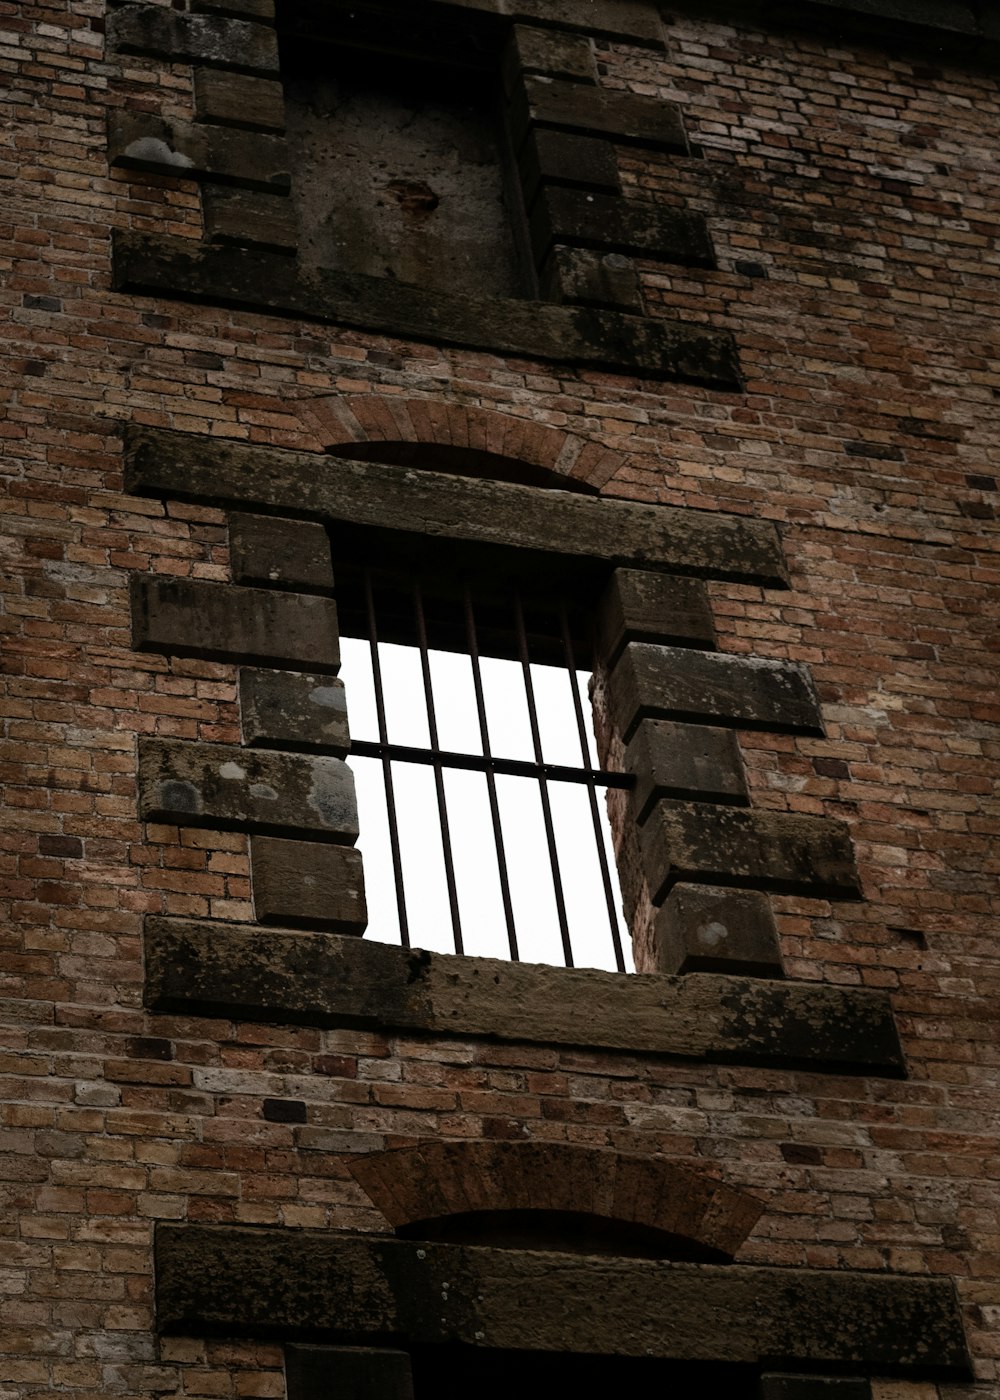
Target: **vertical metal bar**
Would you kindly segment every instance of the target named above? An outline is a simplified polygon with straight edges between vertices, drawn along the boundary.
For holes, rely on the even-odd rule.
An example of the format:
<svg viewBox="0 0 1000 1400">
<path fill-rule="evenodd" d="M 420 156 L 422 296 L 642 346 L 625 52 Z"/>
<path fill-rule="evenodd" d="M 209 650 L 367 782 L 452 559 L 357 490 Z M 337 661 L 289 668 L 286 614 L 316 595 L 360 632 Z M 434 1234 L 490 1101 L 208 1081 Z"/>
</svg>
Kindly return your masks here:
<svg viewBox="0 0 1000 1400">
<path fill-rule="evenodd" d="M 538 765 L 538 781 L 561 938 L 566 966 L 574 966 L 563 889 L 548 791 L 530 667 L 530 658 L 522 604 L 520 594 L 514 591 L 514 606 L 517 642 L 522 669 L 536 764 Z"/>
<path fill-rule="evenodd" d="M 382 759 L 383 777 L 386 796 L 386 804 L 401 942 L 404 947 L 410 946 L 393 782 L 390 758 L 385 750 L 388 740 L 381 672 L 378 650 L 378 639 L 374 599 L 370 569 L 364 568 L 363 575 L 370 648 L 380 744 L 383 748 Z"/>
<path fill-rule="evenodd" d="M 586 783 L 614 951 L 618 972 L 626 971 L 614 892 L 603 836 L 603 827 L 598 806 L 595 779 L 589 775 Z M 591 764 L 586 725 L 577 679 L 574 654 L 566 604 L 561 599 L 558 610 L 563 647 L 580 742 L 583 767 L 590 773 Z"/>
<path fill-rule="evenodd" d="M 511 959 L 517 962 L 519 955 L 501 821 L 492 760 L 473 604 L 469 586 L 464 586 L 464 606 L 467 642 L 472 668 L 483 754 L 487 764 L 485 773 L 492 820 L 500 884 Z"/>
<path fill-rule="evenodd" d="M 455 949 L 456 954 L 463 953 L 463 941 L 443 775 L 430 669 L 428 644 L 421 588 L 418 580 L 414 580 L 413 589 L 414 605 L 430 739 L 447 885 Z"/>
</svg>

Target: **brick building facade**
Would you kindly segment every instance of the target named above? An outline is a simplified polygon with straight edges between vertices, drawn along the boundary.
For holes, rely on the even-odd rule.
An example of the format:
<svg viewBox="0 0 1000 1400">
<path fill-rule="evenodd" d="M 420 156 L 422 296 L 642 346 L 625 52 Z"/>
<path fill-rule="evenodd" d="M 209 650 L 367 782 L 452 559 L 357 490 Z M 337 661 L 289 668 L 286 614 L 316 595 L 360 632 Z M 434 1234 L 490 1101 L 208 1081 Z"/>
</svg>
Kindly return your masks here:
<svg viewBox="0 0 1000 1400">
<path fill-rule="evenodd" d="M 997 1121 L 997 532 L 998 16 L 970 0 L 810 0 L 797 5 L 588 0 L 180 1 L 176 4 L 0 3 L 0 55 L 10 119 L 0 164 L 4 331 L 0 903 L 0 1397 L 410 1396 L 578 1384 L 718 1386 L 770 1400 L 923 1400 L 997 1394 L 1000 1302 Z M 337 636 L 360 609 L 351 573 L 396 552 L 440 581 L 512 570 L 537 594 L 573 598 L 572 633 L 589 652 L 602 763 L 633 778 L 609 799 L 638 976 L 424 953 L 363 940 L 365 875 L 358 855 Z"/>
</svg>

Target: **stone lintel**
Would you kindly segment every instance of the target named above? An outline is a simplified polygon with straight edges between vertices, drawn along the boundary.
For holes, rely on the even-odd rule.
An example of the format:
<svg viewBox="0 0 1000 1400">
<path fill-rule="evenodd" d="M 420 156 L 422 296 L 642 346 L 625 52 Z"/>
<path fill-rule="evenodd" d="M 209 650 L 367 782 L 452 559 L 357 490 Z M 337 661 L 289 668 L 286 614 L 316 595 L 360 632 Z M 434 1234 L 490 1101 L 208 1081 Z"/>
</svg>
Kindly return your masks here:
<svg viewBox="0 0 1000 1400">
<path fill-rule="evenodd" d="M 243 740 L 248 746 L 291 750 L 321 750 L 343 758 L 350 746 L 345 690 L 342 681 L 328 675 L 264 669 L 242 668 L 238 679 Z"/>
<path fill-rule="evenodd" d="M 145 922 L 146 1003 L 152 1010 L 336 1027 L 387 1028 L 659 1054 L 698 1061 L 793 1066 L 900 1077 L 905 1065 L 886 993 L 866 989 L 695 973 L 682 977 L 606 973 L 432 953 L 317 932 L 308 935 L 262 928 L 258 925 L 150 917 Z"/>
<path fill-rule="evenodd" d="M 572 365 L 582 365 L 657 379 L 676 379 L 734 391 L 740 384 L 736 345 L 731 333 L 669 320 L 519 299 L 472 297 L 413 286 L 390 279 L 323 269 L 303 272 L 296 259 L 259 249 L 227 249 L 185 238 L 116 231 L 113 241 L 113 274 L 115 290 L 215 303 L 386 333 L 421 343 L 454 345 Z"/>
<path fill-rule="evenodd" d="M 317 840 L 353 844 L 359 834 L 353 773 L 343 760 L 330 756 L 284 753 L 184 740 L 139 737 L 139 812 L 142 820 L 213 828 L 304 832 Z"/>
<path fill-rule="evenodd" d="M 654 929 L 656 965 L 664 974 L 687 974 L 693 972 L 715 972 L 758 977 L 784 977 L 784 972 L 776 926 L 768 895 L 755 891 L 682 884 L 673 888 L 657 914 Z"/>
<path fill-rule="evenodd" d="M 108 52 L 140 55 L 165 59 L 171 62 L 205 64 L 252 73 L 275 74 L 279 66 L 276 34 L 271 26 L 225 15 L 185 13 L 153 4 L 137 3 L 110 12 L 107 19 Z"/>
<path fill-rule="evenodd" d="M 784 586 L 788 584 L 779 539 L 771 524 L 734 517 L 515 485 L 338 458 L 333 465 L 324 455 L 207 439 L 202 435 L 129 427 L 126 436 L 127 489 L 132 492 L 308 515 L 345 524 L 404 532 L 417 539 L 429 537 L 434 549 L 441 538 L 526 551 L 551 561 L 556 572 L 572 561 L 588 561 Z M 727 658 L 739 666 L 743 658 Z"/>
<path fill-rule="evenodd" d="M 611 667 L 617 661 L 626 643 L 641 641 L 713 649 L 716 642 L 714 622 L 706 588 L 701 581 L 642 569 L 619 568 L 614 571 L 597 611 L 596 647 L 604 666 Z"/>
<path fill-rule="evenodd" d="M 862 897 L 852 844 L 846 824 L 834 819 L 793 813 L 747 810 L 734 807 L 662 799 L 656 803 L 640 834 L 642 859 L 652 903 L 661 904 L 675 884 L 685 882 L 730 886 L 734 885 L 817 898 L 857 900 Z"/>
<path fill-rule="evenodd" d="M 232 512 L 229 518 L 229 542 L 233 578 L 235 583 L 332 594 L 334 583 L 329 537 L 320 522 L 260 515 L 247 512 Z"/>
<path fill-rule="evenodd" d="M 818 699 L 807 667 L 800 663 L 788 663 L 752 657 L 707 652 L 641 642 L 629 642 L 609 677 L 609 697 L 614 724 L 627 742 L 642 719 L 650 718 L 727 724 L 736 728 L 819 735 L 823 733 Z"/>
<path fill-rule="evenodd" d="M 173 120 L 168 122 L 151 114 L 114 109 L 108 116 L 108 140 L 111 163 L 115 166 L 189 178 L 231 182 L 249 188 L 287 193 L 291 184 L 285 138 L 262 132 L 241 131 L 231 127 Z"/>
<path fill-rule="evenodd" d="M 641 823 L 646 819 L 659 799 L 665 797 L 748 806 L 750 801 L 737 737 L 734 730 L 656 720 L 643 720 L 625 750 L 625 769 L 636 778 L 629 800 L 633 818 Z"/>
<path fill-rule="evenodd" d="M 352 847 L 319 844 L 315 841 L 299 841 L 255 835 L 250 842 L 251 874 L 255 915 L 262 924 L 309 929 L 324 929 L 336 934 L 362 934 L 368 925 L 361 853 Z"/>
<path fill-rule="evenodd" d="M 340 663 L 336 606 L 332 598 L 156 575 L 136 574 L 130 579 L 133 644 L 140 651 L 296 668 L 336 673 Z"/>
<path fill-rule="evenodd" d="M 322 1231 L 160 1223 L 155 1238 L 156 1313 L 160 1331 L 190 1335 L 218 1333 L 354 1342 L 377 1338 L 414 1344 L 461 1344 L 491 1349 L 649 1357 L 755 1365 L 762 1361 L 837 1366 L 911 1375 L 969 1377 L 969 1363 L 954 1285 L 950 1280 L 836 1270 L 768 1268 L 475 1247 Z"/>
</svg>

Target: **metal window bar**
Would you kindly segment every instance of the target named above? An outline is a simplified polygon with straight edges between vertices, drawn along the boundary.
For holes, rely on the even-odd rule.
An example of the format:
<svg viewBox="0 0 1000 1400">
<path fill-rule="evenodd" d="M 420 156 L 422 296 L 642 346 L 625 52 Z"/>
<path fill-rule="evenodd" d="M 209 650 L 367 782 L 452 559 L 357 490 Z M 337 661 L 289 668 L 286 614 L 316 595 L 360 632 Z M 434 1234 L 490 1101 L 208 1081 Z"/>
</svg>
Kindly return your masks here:
<svg viewBox="0 0 1000 1400">
<path fill-rule="evenodd" d="M 513 631 L 526 701 L 534 760 L 506 759 L 492 754 L 473 600 L 467 584 L 463 589 L 463 610 L 467 652 L 471 664 L 482 753 L 454 752 L 440 748 L 430 664 L 430 649 L 423 593 L 418 579 L 410 581 L 430 743 L 427 748 L 390 742 L 387 729 L 385 699 L 379 655 L 379 634 L 371 569 L 363 570 L 364 596 L 379 740 L 352 739 L 351 754 L 381 761 L 400 936 L 404 946 L 410 946 L 405 891 L 392 769 L 394 762 L 433 767 L 455 953 L 464 949 L 444 778 L 447 768 L 484 773 L 486 780 L 500 887 L 511 960 L 520 960 L 496 778 L 500 774 L 534 779 L 538 786 L 561 943 L 566 966 L 573 966 L 573 951 L 548 784 L 553 783 L 583 784 L 587 790 L 617 970 L 626 970 L 612 878 L 605 849 L 597 795 L 598 788 L 630 788 L 634 780 L 628 775 L 591 766 L 584 711 L 579 693 L 568 611 L 563 601 L 554 605 L 566 671 L 570 685 L 582 759 L 580 767 L 545 762 L 531 667 L 530 648 L 522 599 L 516 591 L 512 595 Z"/>
</svg>

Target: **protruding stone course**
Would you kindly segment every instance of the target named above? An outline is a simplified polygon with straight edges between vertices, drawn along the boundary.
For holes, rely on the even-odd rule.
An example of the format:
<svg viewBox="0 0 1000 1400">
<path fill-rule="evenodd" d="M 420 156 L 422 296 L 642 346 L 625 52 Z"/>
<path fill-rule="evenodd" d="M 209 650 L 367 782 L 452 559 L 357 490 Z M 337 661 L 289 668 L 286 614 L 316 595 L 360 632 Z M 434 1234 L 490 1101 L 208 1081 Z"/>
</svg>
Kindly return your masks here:
<svg viewBox="0 0 1000 1400">
<path fill-rule="evenodd" d="M 901 1077 L 905 1066 L 887 994 L 869 989 L 696 973 L 676 978 L 559 968 L 426 952 L 317 932 L 309 935 L 214 921 L 148 918 L 145 927 L 145 1003 L 154 1010 L 331 1026 L 389 1027 L 441 1034 L 656 1053 L 703 1061 L 794 1066 Z M 268 842 L 317 858 L 305 872 L 322 882 L 320 861 L 351 854 L 349 848 L 290 842 Z M 276 851 L 275 868 L 294 898 L 292 866 L 281 866 L 285 851 Z M 255 899 L 260 898 L 259 871 L 255 873 Z M 251 850 L 265 843 L 255 836 Z"/>
<path fill-rule="evenodd" d="M 819 735 L 823 732 L 818 699 L 808 670 L 804 665 L 691 650 L 632 641 L 625 649 L 609 677 L 609 692 L 612 714 L 616 727 L 627 743 L 643 718 L 658 718 L 700 722 L 725 721 L 733 727 Z"/>
<path fill-rule="evenodd" d="M 657 965 L 664 974 L 685 974 L 698 971 L 727 973 L 761 977 L 783 977 L 784 971 L 775 922 L 768 897 L 761 892 L 681 884 L 673 888 L 658 912 L 654 930 Z"/>
<path fill-rule="evenodd" d="M 603 664 L 609 668 L 617 661 L 626 642 L 643 641 L 711 649 L 715 647 L 715 629 L 706 587 L 701 581 L 642 569 L 619 568 L 614 571 L 597 611 L 596 648 Z"/>
<path fill-rule="evenodd" d="M 244 512 L 233 512 L 229 518 L 229 538 L 232 573 L 235 583 L 268 586 L 328 594 L 333 593 L 334 581 L 329 538 L 324 527 L 317 522 L 260 515 Z"/>
<path fill-rule="evenodd" d="M 287 191 L 291 183 L 285 138 L 262 132 L 241 131 L 226 126 L 163 120 L 150 114 L 115 110 L 109 116 L 108 140 L 111 163 L 115 166 L 182 176 L 193 179 L 225 179 L 253 189 Z"/>
<path fill-rule="evenodd" d="M 411 1360 L 407 1352 L 379 1348 L 303 1346 L 291 1345 L 285 1348 L 285 1371 L 288 1400 L 328 1400 L 332 1396 L 339 1400 L 414 1400 Z"/>
<path fill-rule="evenodd" d="M 836 899 L 860 899 L 862 894 L 847 826 L 833 819 L 789 813 L 749 811 L 727 806 L 659 800 L 640 832 L 640 846 L 652 903 L 661 904 L 675 884 L 683 882 L 730 885 Z"/>
<path fill-rule="evenodd" d="M 144 55 L 174 62 L 203 63 L 244 72 L 269 74 L 278 72 L 278 54 L 276 34 L 268 25 L 212 14 L 189 14 L 154 4 L 127 4 L 109 14 L 106 22 L 109 52 Z"/>
<path fill-rule="evenodd" d="M 325 930 L 341 934 L 363 934 L 367 924 L 367 918 L 361 853 L 352 847 L 322 845 L 317 843 L 255 836 L 251 841 L 251 873 L 255 915 L 262 924 Z"/>
<path fill-rule="evenodd" d="M 325 597 L 144 574 L 132 576 L 131 585 L 133 643 L 138 650 L 215 659 L 336 673 L 340 664 L 338 623 L 335 601 Z"/>
<path fill-rule="evenodd" d="M 143 820 L 209 827 L 298 831 L 320 839 L 352 844 L 359 834 L 353 773 L 343 761 L 333 757 L 271 752 L 182 740 L 139 738 L 139 811 Z"/>
<path fill-rule="evenodd" d="M 776 1357 L 791 1365 L 852 1366 L 869 1372 L 968 1378 L 970 1366 L 954 1287 L 950 1280 L 837 1270 L 769 1268 L 479 1248 L 323 1231 L 159 1223 L 155 1236 L 156 1314 L 161 1331 L 191 1335 L 245 1332 L 294 1337 L 406 1339 L 411 1345 L 449 1343 L 491 1348 L 757 1364 Z"/>
<path fill-rule="evenodd" d="M 317 749 L 343 758 L 350 746 L 345 688 L 339 679 L 320 674 L 243 668 L 238 679 L 243 740 L 246 744 L 255 747 L 297 750 Z"/>
<path fill-rule="evenodd" d="M 643 823 L 660 797 L 685 798 L 744 806 L 749 806 L 749 796 L 738 742 L 734 731 L 706 726 L 645 719 L 638 727 L 626 750 L 625 767 L 635 780 L 630 803 L 633 819 Z"/>
</svg>

